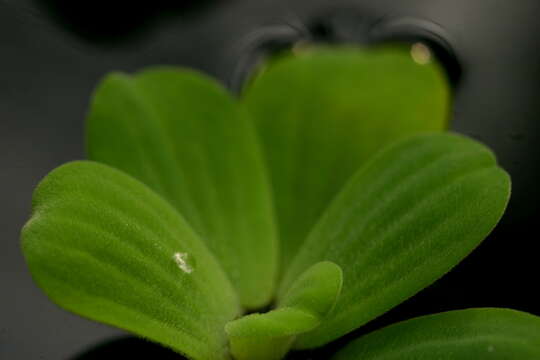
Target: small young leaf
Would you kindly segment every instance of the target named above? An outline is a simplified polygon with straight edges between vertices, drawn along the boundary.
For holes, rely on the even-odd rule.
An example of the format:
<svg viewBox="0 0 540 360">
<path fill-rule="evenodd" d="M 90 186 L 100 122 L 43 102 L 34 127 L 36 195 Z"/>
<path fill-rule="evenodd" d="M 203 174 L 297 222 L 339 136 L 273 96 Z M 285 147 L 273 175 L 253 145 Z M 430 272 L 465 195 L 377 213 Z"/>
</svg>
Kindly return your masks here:
<svg viewBox="0 0 540 360">
<path fill-rule="evenodd" d="M 235 360 L 281 360 L 290 348 L 297 334 L 311 330 L 320 324 L 320 319 L 309 313 L 295 308 L 281 308 L 264 314 L 252 314 L 231 322 L 226 325 L 225 329 L 229 337 L 231 353 Z"/>
<path fill-rule="evenodd" d="M 324 260 L 335 262 L 344 270 L 344 282 L 341 294 L 333 311 L 321 326 L 299 337 L 295 346 L 305 348 L 322 345 L 345 334 L 387 311 L 433 282 L 447 272 L 468 254 L 487 236 L 503 214 L 509 197 L 510 184 L 508 175 L 498 166 L 492 153 L 482 145 L 465 137 L 447 134 L 417 136 L 395 145 L 381 152 L 354 175 L 335 199 L 315 227 L 292 264 L 281 286 L 282 295 L 296 277 L 312 264 Z"/>
<path fill-rule="evenodd" d="M 342 280 L 342 270 L 334 263 L 324 261 L 314 265 L 304 272 L 294 283 L 289 291 L 284 297 L 278 309 L 265 314 L 252 314 L 226 324 L 226 331 L 230 340 L 231 352 L 236 360 L 280 360 L 291 347 L 297 335 L 312 330 L 321 323 L 334 306 L 341 290 Z"/>
<path fill-rule="evenodd" d="M 186 70 L 167 68 L 159 68 L 142 72 L 134 76 L 114 74 L 105 79 L 96 91 L 88 121 L 88 152 L 90 159 L 102 162 L 124 171 L 145 183 L 176 207 L 219 259 L 240 294 L 242 304 L 251 309 L 266 305 L 273 295 L 277 273 L 278 244 L 268 183 L 252 121 L 227 92 L 205 76 Z"/>
<path fill-rule="evenodd" d="M 355 171 L 378 149 L 394 141 L 419 132 L 443 130 L 446 125 L 449 109 L 449 93 L 445 78 L 436 64 L 420 65 L 412 60 L 408 49 L 396 48 L 370 49 L 319 49 L 301 53 L 295 57 L 276 60 L 246 90 L 243 100 L 254 117 L 263 146 L 265 157 L 270 171 L 280 229 L 282 265 L 286 268 L 311 229 L 331 200 Z"/>
<path fill-rule="evenodd" d="M 318 319 L 323 319 L 333 308 L 341 291 L 343 279 L 343 274 L 341 268 L 337 265 L 328 261 L 324 261 L 314 265 L 304 272 L 293 284 L 280 302 L 279 307 L 290 307 L 297 308 L 315 315 Z"/>
<path fill-rule="evenodd" d="M 34 279 L 50 298 L 63 308 L 92 319 L 119 327 L 155 341 L 197 360 L 228 359 L 227 339 L 223 330 L 226 323 L 239 314 L 239 303 L 231 284 L 215 258 L 182 217 L 166 202 L 142 183 L 115 169 L 94 162 L 73 162 L 60 167 L 50 173 L 34 191 L 32 216 L 22 231 L 23 251 Z"/>
<path fill-rule="evenodd" d="M 529 314 L 513 310 L 503 309 L 467 309 L 420 317 L 389 326 L 352 342 L 331 359 L 336 360 L 418 360 L 423 359 L 452 360 L 472 359 L 483 360 L 527 360 L 540 359 L 540 318 Z"/>
</svg>

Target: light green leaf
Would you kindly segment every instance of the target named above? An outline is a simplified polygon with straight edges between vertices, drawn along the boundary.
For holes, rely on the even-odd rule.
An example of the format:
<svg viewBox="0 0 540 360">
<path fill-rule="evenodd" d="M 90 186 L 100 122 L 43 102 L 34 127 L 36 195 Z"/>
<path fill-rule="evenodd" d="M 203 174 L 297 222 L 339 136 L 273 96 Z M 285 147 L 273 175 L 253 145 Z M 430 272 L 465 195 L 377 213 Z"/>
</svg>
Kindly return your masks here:
<svg viewBox="0 0 540 360">
<path fill-rule="evenodd" d="M 331 310 L 335 304 L 340 292 L 342 283 L 342 270 L 334 263 L 324 261 L 314 265 L 304 272 L 293 284 L 281 303 L 278 309 L 264 314 L 252 314 L 233 321 L 227 324 L 225 328 L 230 340 L 231 352 L 236 360 L 280 360 L 291 347 L 297 335 L 312 330 L 320 324 Z"/>
<path fill-rule="evenodd" d="M 449 92 L 443 73 L 435 63 L 420 65 L 412 60 L 407 48 L 349 49 L 335 48 L 319 49 L 300 53 L 297 57 L 287 57 L 270 64 L 245 92 L 243 100 L 254 117 L 263 146 L 263 150 L 270 171 L 280 229 L 282 264 L 286 267 L 327 205 L 354 172 L 381 147 L 415 133 L 445 129 L 449 110 Z"/>
<path fill-rule="evenodd" d="M 164 200 L 140 182 L 113 168 L 93 162 L 74 162 L 60 167 L 49 174 L 34 191 L 32 216 L 22 231 L 23 251 L 34 279 L 52 300 L 62 307 L 85 317 L 119 327 L 155 341 L 197 360 L 228 359 L 227 339 L 223 330 L 225 324 L 239 314 L 239 303 L 231 284 L 215 258 L 182 217 Z"/>
<path fill-rule="evenodd" d="M 311 330 L 320 324 L 320 319 L 311 314 L 295 308 L 281 308 L 262 314 L 252 314 L 231 322 L 226 325 L 225 329 L 229 337 L 231 353 L 235 360 L 281 360 L 290 348 L 297 334 Z"/>
<path fill-rule="evenodd" d="M 280 302 L 279 307 L 290 307 L 297 308 L 314 315 L 321 320 L 331 311 L 335 304 L 341 291 L 343 279 L 343 274 L 341 268 L 337 265 L 328 261 L 324 261 L 316 264 L 306 270 L 293 284 Z"/>
<path fill-rule="evenodd" d="M 433 359 L 442 360 L 460 360 L 464 359 L 487 360 L 531 360 L 540 359 L 540 318 L 523 312 L 505 309 L 468 309 L 421 317 L 402 322 L 377 331 L 352 342 L 331 359 L 338 360 L 429 360 Z"/>
<path fill-rule="evenodd" d="M 261 307 L 271 300 L 277 275 L 277 231 L 274 223 L 269 186 L 252 122 L 228 94 L 214 82 L 202 75 L 190 71 L 170 68 L 160 68 L 141 72 L 134 76 L 114 74 L 105 79 L 96 91 L 88 121 L 88 151 L 90 159 L 105 163 L 122 170 L 144 182 L 176 207 L 218 258 L 240 294 L 242 304 L 249 308 Z"/>
<path fill-rule="evenodd" d="M 342 291 L 335 308 L 322 325 L 311 332 L 300 336 L 295 346 L 302 348 L 316 347 L 339 337 L 375 318 L 424 288 L 447 272 L 468 254 L 488 235 L 502 215 L 508 201 L 510 189 L 509 176 L 497 165 L 493 154 L 485 147 L 469 138 L 448 134 L 417 136 L 397 144 L 381 152 L 354 175 L 335 199 L 315 227 L 293 262 L 281 288 L 281 295 L 297 277 L 312 264 L 324 260 L 332 261 L 342 267 L 344 281 Z"/>
</svg>

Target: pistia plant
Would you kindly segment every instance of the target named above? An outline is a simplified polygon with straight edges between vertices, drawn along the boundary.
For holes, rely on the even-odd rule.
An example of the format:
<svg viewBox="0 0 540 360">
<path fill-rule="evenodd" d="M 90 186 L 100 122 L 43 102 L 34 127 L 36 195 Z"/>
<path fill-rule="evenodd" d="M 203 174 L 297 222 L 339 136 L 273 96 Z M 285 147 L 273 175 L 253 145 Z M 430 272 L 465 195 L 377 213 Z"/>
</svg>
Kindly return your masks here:
<svg viewBox="0 0 540 360">
<path fill-rule="evenodd" d="M 309 349 L 322 346 L 369 322 L 432 283 L 458 263 L 486 237 L 502 216 L 510 194 L 510 180 L 488 148 L 467 137 L 444 132 L 449 111 L 449 93 L 436 63 L 418 63 L 400 47 L 315 49 L 273 61 L 248 85 L 238 101 L 214 81 L 196 72 L 178 68 L 154 68 L 132 75 L 110 74 L 96 90 L 87 122 L 88 161 L 73 161 L 54 170 L 35 189 L 32 216 L 22 231 L 23 251 L 34 279 L 54 302 L 71 312 L 134 332 L 195 360 L 281 360 L 292 349 Z M 468 309 L 418 318 L 382 329 L 350 343 L 332 359 L 540 359 L 540 318 L 525 313 L 503 309 Z"/>
</svg>

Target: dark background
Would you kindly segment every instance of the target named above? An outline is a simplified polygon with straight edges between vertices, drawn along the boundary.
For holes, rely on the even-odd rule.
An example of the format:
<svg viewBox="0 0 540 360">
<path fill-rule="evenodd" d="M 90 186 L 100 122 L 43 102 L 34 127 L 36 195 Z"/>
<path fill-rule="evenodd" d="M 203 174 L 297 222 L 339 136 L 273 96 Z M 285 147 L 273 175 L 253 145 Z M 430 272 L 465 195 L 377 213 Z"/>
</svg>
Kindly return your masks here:
<svg viewBox="0 0 540 360">
<path fill-rule="evenodd" d="M 19 249 L 19 230 L 28 216 L 32 189 L 47 172 L 66 161 L 83 158 L 83 123 L 90 93 L 100 77 L 112 70 L 132 71 L 148 65 L 179 64 L 196 68 L 215 76 L 232 87 L 238 87 L 253 62 L 265 54 L 298 41 L 375 42 L 391 39 L 428 41 L 439 54 L 455 86 L 456 94 L 452 129 L 482 140 L 495 150 L 502 165 L 513 175 L 514 191 L 508 211 L 499 227 L 474 253 L 445 277 L 407 302 L 356 333 L 316 354 L 301 354 L 296 357 L 324 357 L 344 341 L 384 324 L 422 314 L 475 306 L 511 307 L 540 315 L 540 293 L 535 291 L 538 280 L 537 252 L 539 211 L 540 142 L 540 41 L 539 2 L 535 0 L 508 1 L 482 0 L 325 1 L 319 0 L 231 0 L 181 1 L 154 0 L 142 6 L 120 1 L 0 0 L 0 235 L 0 359 L 68 359 L 122 332 L 74 316 L 55 307 L 32 282 Z M 151 352 L 157 349 L 128 338 L 80 358 L 106 358 L 104 354 L 126 354 L 126 349 Z"/>
</svg>

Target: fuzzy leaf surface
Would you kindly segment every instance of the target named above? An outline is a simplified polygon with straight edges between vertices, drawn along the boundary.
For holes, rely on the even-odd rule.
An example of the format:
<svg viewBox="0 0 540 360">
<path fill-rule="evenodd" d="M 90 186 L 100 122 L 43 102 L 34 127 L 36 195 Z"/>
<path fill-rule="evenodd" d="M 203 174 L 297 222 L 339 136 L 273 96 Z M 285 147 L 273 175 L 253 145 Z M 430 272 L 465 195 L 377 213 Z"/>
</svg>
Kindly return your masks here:
<svg viewBox="0 0 540 360">
<path fill-rule="evenodd" d="M 297 308 L 312 314 L 322 320 L 333 308 L 340 294 L 343 281 L 343 273 L 341 268 L 337 265 L 328 261 L 322 261 L 312 266 L 302 273 L 289 289 L 279 304 L 279 307 L 288 307 Z"/>
<path fill-rule="evenodd" d="M 88 119 L 87 130 L 88 154 L 91 160 L 102 162 L 124 171 L 145 183 L 171 203 L 186 219 L 218 258 L 240 294 L 242 304 L 249 308 L 261 307 L 269 302 L 274 291 L 277 274 L 278 245 L 268 181 L 252 121 L 231 96 L 215 82 L 200 74 L 186 70 L 171 68 L 155 68 L 132 75 L 114 74 L 106 78 L 96 91 Z"/>
<path fill-rule="evenodd" d="M 236 360 L 279 360 L 285 355 L 292 345 L 297 335 L 312 330 L 322 322 L 335 304 L 341 290 L 342 282 L 342 271 L 336 264 L 326 261 L 314 265 L 305 271 L 294 283 L 279 305 L 277 309 L 263 314 L 252 314 L 230 322 L 226 326 L 226 331 L 230 339 L 231 351 Z"/>
<path fill-rule="evenodd" d="M 449 110 L 449 93 L 445 78 L 436 64 L 420 65 L 412 60 L 407 49 L 397 48 L 358 49 L 338 48 L 313 50 L 272 62 L 253 82 L 244 93 L 243 101 L 253 115 L 263 146 L 263 151 L 270 172 L 280 230 L 282 263 L 285 269 L 305 239 L 308 233 L 329 203 L 349 178 L 375 151 L 392 142 L 419 132 L 444 130 Z"/>
<path fill-rule="evenodd" d="M 413 319 L 389 326 L 360 338 L 352 342 L 331 359 L 336 360 L 429 360 L 433 359 L 442 360 L 457 360 L 466 359 L 489 360 L 527 360 L 540 359 L 540 318 L 529 314 L 513 310 L 486 308 L 452 311 Z"/>
<path fill-rule="evenodd" d="M 226 323 L 238 315 L 240 306 L 233 288 L 221 267 L 202 241 L 173 207 L 145 185 L 124 173 L 105 165 L 91 162 L 72 162 L 55 169 L 40 183 L 34 193 L 32 216 L 22 231 L 23 251 L 33 278 L 51 299 L 61 307 L 88 318 L 119 327 L 169 347 L 193 359 L 200 360 L 228 359 L 227 339 L 223 330 Z"/>
<path fill-rule="evenodd" d="M 510 193 L 510 181 L 508 175 L 497 164 L 494 156 L 489 149 L 469 138 L 450 134 L 433 134 L 413 137 L 383 150 L 354 175 L 335 199 L 315 227 L 293 262 L 281 288 L 282 295 L 298 275 L 314 263 L 325 260 L 334 262 L 343 269 L 343 289 L 335 307 L 324 323 L 313 331 L 298 337 L 296 347 L 307 348 L 322 345 L 345 334 L 382 314 L 435 281 L 463 259 L 489 234 L 504 212 Z"/>
<path fill-rule="evenodd" d="M 279 360 L 283 358 L 292 345 L 296 336 L 297 335 L 313 329 L 320 324 L 320 319 L 309 313 L 296 308 L 283 307 L 263 314 L 250 314 L 227 324 L 225 328 L 230 341 L 231 352 L 235 360 Z"/>
</svg>

